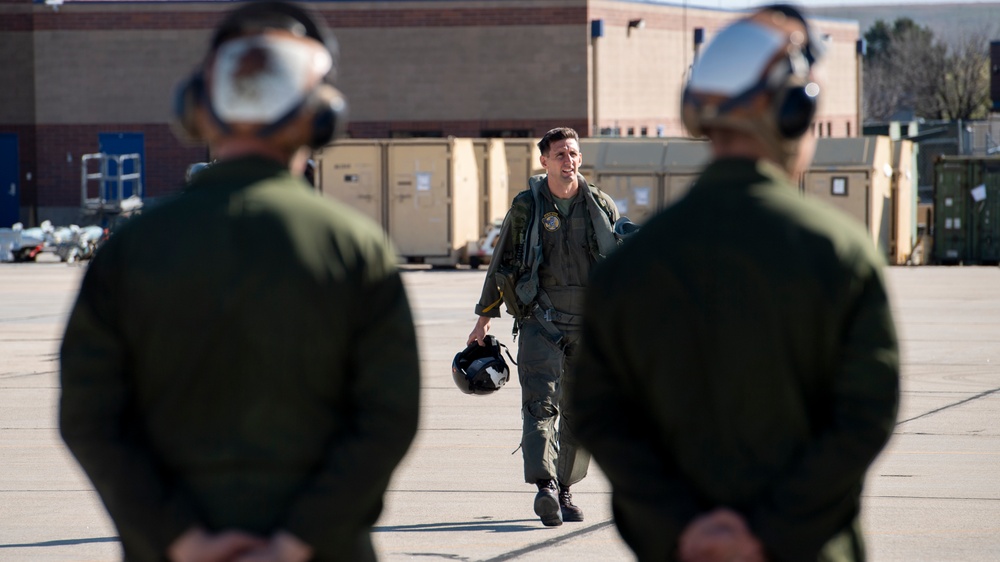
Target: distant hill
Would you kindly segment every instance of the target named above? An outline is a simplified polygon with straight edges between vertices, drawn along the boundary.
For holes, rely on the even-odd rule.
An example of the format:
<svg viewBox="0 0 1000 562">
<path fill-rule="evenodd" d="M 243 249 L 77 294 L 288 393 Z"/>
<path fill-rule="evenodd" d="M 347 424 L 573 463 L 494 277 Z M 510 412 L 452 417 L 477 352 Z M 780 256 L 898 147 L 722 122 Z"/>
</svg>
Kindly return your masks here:
<svg viewBox="0 0 1000 562">
<path fill-rule="evenodd" d="M 908 17 L 916 22 L 933 30 L 936 37 L 949 43 L 971 31 L 984 31 L 996 40 L 1000 40 L 1000 2 L 937 5 L 931 4 L 907 4 L 827 7 L 814 7 L 806 8 L 809 14 L 816 17 L 845 19 L 858 21 L 862 36 L 879 18 L 891 25 L 897 18 Z"/>
</svg>

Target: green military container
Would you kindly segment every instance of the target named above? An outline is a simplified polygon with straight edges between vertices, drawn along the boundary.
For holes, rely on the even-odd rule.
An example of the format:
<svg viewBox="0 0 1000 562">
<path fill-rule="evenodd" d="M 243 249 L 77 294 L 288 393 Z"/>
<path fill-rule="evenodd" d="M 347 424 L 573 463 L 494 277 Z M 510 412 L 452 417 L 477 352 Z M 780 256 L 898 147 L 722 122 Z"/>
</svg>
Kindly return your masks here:
<svg viewBox="0 0 1000 562">
<path fill-rule="evenodd" d="M 941 264 L 1000 264 L 1000 157 L 941 156 L 935 163 L 934 188 L 934 199 L 933 262 Z"/>
</svg>

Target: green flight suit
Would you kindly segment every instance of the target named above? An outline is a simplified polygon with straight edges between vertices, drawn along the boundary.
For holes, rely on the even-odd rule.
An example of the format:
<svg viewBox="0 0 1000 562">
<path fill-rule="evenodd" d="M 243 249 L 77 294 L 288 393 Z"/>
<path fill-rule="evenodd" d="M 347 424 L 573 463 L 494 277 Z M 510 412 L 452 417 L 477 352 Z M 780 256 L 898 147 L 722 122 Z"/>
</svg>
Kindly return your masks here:
<svg viewBox="0 0 1000 562">
<path fill-rule="evenodd" d="M 498 317 L 501 295 L 494 277 L 499 267 L 517 268 L 526 253 L 522 247 L 531 240 L 529 233 L 516 232 L 524 221 L 515 217 L 519 214 L 537 213 L 538 235 L 541 250 L 537 268 L 538 298 L 544 301 L 534 313 L 517 320 L 519 326 L 518 371 L 522 394 L 522 450 L 525 482 L 533 484 L 540 480 L 556 479 L 563 486 L 570 486 L 586 477 L 591 455 L 578 446 L 571 429 L 572 412 L 566 406 L 562 387 L 571 375 L 568 366 L 579 349 L 580 321 L 585 287 L 592 267 L 602 256 L 596 228 L 605 228 L 607 234 L 619 214 L 612 199 L 593 186 L 589 186 L 581 175 L 578 179 L 581 188 L 570 202 L 567 216 L 556 207 L 544 176 L 535 176 L 542 203 L 541 211 L 534 210 L 532 190 L 525 190 L 517 196 L 501 230 L 476 311 L 477 315 Z M 608 209 L 610 216 L 604 210 L 592 209 L 592 205 Z M 545 320 L 543 310 L 548 310 L 550 321 Z M 608 222 L 602 226 L 593 224 L 597 220 Z"/>
<path fill-rule="evenodd" d="M 395 256 L 378 227 L 346 207 L 325 199 L 276 163 L 256 157 L 218 163 L 196 175 L 189 189 L 126 223 L 97 253 L 85 276 L 62 343 L 60 425 L 64 439 L 96 487 L 120 533 L 127 560 L 164 560 L 166 547 L 185 530 L 198 524 L 212 531 L 238 529 L 266 537 L 283 528 L 314 547 L 317 560 L 374 560 L 369 531 L 378 516 L 389 477 L 414 438 L 418 414 L 419 368 L 414 326 Z"/>
<path fill-rule="evenodd" d="M 712 162 L 685 198 L 658 214 L 595 271 L 586 299 L 581 352 L 568 394 L 576 416 L 575 431 L 612 482 L 614 515 L 621 534 L 641 560 L 675 560 L 679 536 L 693 517 L 726 506 L 742 514 L 772 561 L 857 560 L 865 558 L 857 521 L 864 474 L 891 434 L 898 405 L 898 345 L 882 272 L 883 262 L 863 228 L 847 215 L 801 195 L 777 166 L 742 158 Z"/>
</svg>

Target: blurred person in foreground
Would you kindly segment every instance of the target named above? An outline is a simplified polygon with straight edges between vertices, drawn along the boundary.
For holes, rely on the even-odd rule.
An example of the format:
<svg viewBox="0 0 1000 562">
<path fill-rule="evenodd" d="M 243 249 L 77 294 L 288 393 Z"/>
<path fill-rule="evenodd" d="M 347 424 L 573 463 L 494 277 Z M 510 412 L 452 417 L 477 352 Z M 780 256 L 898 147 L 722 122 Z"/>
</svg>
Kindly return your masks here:
<svg viewBox="0 0 1000 562">
<path fill-rule="evenodd" d="M 572 414 L 565 404 L 563 386 L 572 374 L 567 368 L 578 351 L 584 289 L 593 265 L 619 247 L 614 227 L 620 217 L 614 201 L 595 186 L 589 185 L 579 171 L 582 161 L 578 134 L 572 128 L 560 127 L 548 131 L 539 142 L 540 163 L 547 173 L 529 178 L 529 188 L 517 194 L 504 220 L 475 312 L 479 317 L 466 342 L 483 344 L 493 318 L 500 316 L 501 301 L 514 318 L 515 334 L 521 334 L 517 365 L 522 394 L 522 452 L 525 481 L 538 487 L 532 508 L 545 526 L 560 526 L 564 521 L 583 522 L 583 510 L 573 503 L 570 488 L 586 476 L 591 456 L 579 446 L 572 432 Z"/>
<path fill-rule="evenodd" d="M 196 174 L 182 193 L 127 223 L 100 250 L 86 273 L 62 343 L 60 426 L 65 441 L 94 484 L 119 531 L 127 561 L 375 560 L 369 530 L 379 515 L 388 479 L 413 440 L 417 424 L 419 375 L 414 325 L 394 254 L 377 226 L 345 207 L 317 195 L 301 176 L 310 149 L 329 143 L 343 115 L 344 100 L 332 84 L 337 48 L 332 37 L 306 12 L 288 3 L 242 3 L 216 29 L 202 68 L 179 88 L 178 117 L 186 132 L 208 143 L 217 162 Z"/>
<path fill-rule="evenodd" d="M 613 509 L 618 530 L 640 560 L 727 561 L 861 560 L 866 558 L 858 518 L 865 471 L 891 436 L 898 404 L 898 347 L 883 275 L 883 261 L 865 230 L 850 217 L 799 194 L 794 181 L 812 159 L 815 141 L 809 133 L 820 91 L 812 68 L 821 52 L 800 12 L 787 5 L 766 6 L 721 31 L 694 65 L 683 95 L 683 120 L 690 133 L 710 139 L 714 157 L 687 196 L 655 217 L 596 270 L 586 297 L 581 351 L 568 392 L 578 435 L 613 484 Z"/>
</svg>

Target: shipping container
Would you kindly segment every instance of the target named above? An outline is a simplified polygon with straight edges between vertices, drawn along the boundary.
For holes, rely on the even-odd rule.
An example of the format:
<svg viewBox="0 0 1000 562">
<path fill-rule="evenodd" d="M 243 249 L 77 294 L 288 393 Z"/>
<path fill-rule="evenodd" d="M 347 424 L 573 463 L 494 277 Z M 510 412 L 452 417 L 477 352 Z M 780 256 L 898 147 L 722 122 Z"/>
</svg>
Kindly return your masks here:
<svg viewBox="0 0 1000 562">
<path fill-rule="evenodd" d="M 917 168 L 913 142 L 909 140 L 896 140 L 892 142 L 893 151 L 892 206 L 892 215 L 891 244 L 889 254 L 889 263 L 898 265 L 911 263 L 911 258 L 917 238 L 916 226 L 917 198 L 916 188 L 917 182 L 916 172 Z"/>
<path fill-rule="evenodd" d="M 509 195 L 509 178 L 508 163 L 505 146 L 503 139 L 490 139 L 478 138 L 472 140 L 479 171 L 481 203 L 480 229 L 483 233 L 496 222 L 503 220 L 513 198 Z"/>
<path fill-rule="evenodd" d="M 626 138 L 628 139 L 606 140 L 599 154 L 596 168 L 595 183 L 614 200 L 621 215 L 626 216 L 636 224 L 642 224 L 660 209 L 662 200 L 663 168 L 664 155 L 667 141 L 663 139 Z"/>
<path fill-rule="evenodd" d="M 545 173 L 540 163 L 540 153 L 537 144 L 540 139 L 520 138 L 503 138 L 507 160 L 508 178 L 508 195 L 507 208 L 511 205 L 515 196 L 521 191 L 528 189 L 528 180 L 531 176 Z"/>
<path fill-rule="evenodd" d="M 664 161 L 664 168 L 665 174 L 661 207 L 665 207 L 670 205 L 683 197 L 690 189 L 712 157 L 711 146 L 707 141 L 690 139 L 672 140 L 667 146 Z"/>
<path fill-rule="evenodd" d="M 974 180 L 975 170 L 969 159 L 960 157 L 939 158 L 935 165 L 934 192 L 933 262 L 941 264 L 957 264 L 970 260 L 972 252 L 969 246 L 967 207 L 970 196 L 966 191 Z"/>
<path fill-rule="evenodd" d="M 866 227 L 876 247 L 891 261 L 890 252 L 892 246 L 893 228 L 892 180 L 894 175 L 892 144 L 888 136 L 870 136 L 849 138 L 818 138 L 814 159 L 808 171 L 803 174 L 802 187 L 805 196 L 816 198 L 841 210 L 853 217 Z"/>
<path fill-rule="evenodd" d="M 1000 263 L 1000 189 L 1000 157 L 954 157 L 944 156 L 935 162 L 934 197 L 933 261 L 942 264 L 995 264 Z"/>
<path fill-rule="evenodd" d="M 480 187 L 479 173 L 472 138 L 423 139 L 394 139 L 387 143 L 388 199 L 388 232 L 402 258 L 409 262 L 445 266 L 467 263 L 467 246 L 470 240 L 478 240 L 481 235 L 480 220 Z"/>
<path fill-rule="evenodd" d="M 387 225 L 385 181 L 385 141 L 377 140 L 343 139 L 317 150 L 314 154 L 316 188 L 325 196 L 336 199 L 359 211 L 373 220 L 385 229 Z"/>
<path fill-rule="evenodd" d="M 484 140 L 482 159 L 487 170 L 492 172 L 488 182 L 480 180 L 479 163 L 472 139 L 419 138 L 415 139 L 342 139 L 315 152 L 317 188 L 323 195 L 337 199 L 375 220 L 386 232 L 405 262 L 447 266 L 468 263 L 467 247 L 484 236 L 484 222 L 488 213 L 502 217 L 506 210 L 496 211 L 497 202 L 506 199 L 506 161 L 503 145 Z M 497 190 L 492 207 L 484 207 L 486 185 Z"/>
</svg>

